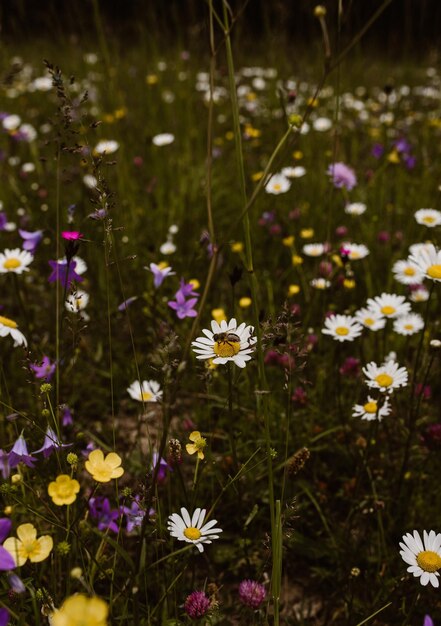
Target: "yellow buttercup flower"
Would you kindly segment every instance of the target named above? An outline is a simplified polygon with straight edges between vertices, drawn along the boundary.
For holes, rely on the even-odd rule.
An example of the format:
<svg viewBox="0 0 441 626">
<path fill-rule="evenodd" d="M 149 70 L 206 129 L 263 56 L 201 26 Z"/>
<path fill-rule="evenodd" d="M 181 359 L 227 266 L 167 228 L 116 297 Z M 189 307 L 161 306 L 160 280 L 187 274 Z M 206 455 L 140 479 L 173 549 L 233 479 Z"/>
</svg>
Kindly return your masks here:
<svg viewBox="0 0 441 626">
<path fill-rule="evenodd" d="M 241 242 L 233 242 L 230 247 L 231 247 L 232 252 L 239 253 L 243 251 L 244 247 L 243 243 Z"/>
<path fill-rule="evenodd" d="M 52 626 L 108 626 L 108 606 L 105 601 L 97 597 L 88 597 L 83 594 L 77 594 L 66 599 L 60 609 L 51 615 L 51 622 Z"/>
<path fill-rule="evenodd" d="M 239 301 L 239 306 L 242 308 L 248 308 L 250 305 L 251 307 L 252 302 L 251 298 L 247 297 L 241 297 Z"/>
<path fill-rule="evenodd" d="M 252 174 L 251 177 L 252 181 L 254 182 L 258 182 L 263 176 L 264 172 L 263 171 L 259 171 L 257 172 Z"/>
<path fill-rule="evenodd" d="M 282 241 L 283 245 L 287 247 L 291 247 L 293 245 L 295 238 L 293 235 L 283 238 Z"/>
<path fill-rule="evenodd" d="M 301 265 L 303 262 L 303 258 L 300 256 L 295 254 L 295 255 L 292 256 L 292 261 L 293 265 Z"/>
<path fill-rule="evenodd" d="M 21 567 L 26 563 L 28 559 L 32 562 L 40 562 L 46 559 L 49 555 L 53 548 L 53 541 L 51 536 L 45 535 L 37 539 L 37 531 L 33 524 L 27 523 L 20 525 L 17 529 L 17 537 L 9 537 L 4 541 L 3 546 L 15 560 L 17 566 Z"/>
<path fill-rule="evenodd" d="M 300 291 L 300 286 L 296 284 L 290 284 L 288 290 L 288 295 L 291 296 L 297 295 Z"/>
<path fill-rule="evenodd" d="M 56 480 L 51 482 L 48 487 L 48 494 L 56 505 L 60 506 L 72 504 L 75 500 L 80 489 L 80 485 L 78 481 L 65 474 L 57 476 Z"/>
<path fill-rule="evenodd" d="M 120 466 L 122 461 L 120 456 L 114 452 L 108 453 L 104 459 L 104 453 L 100 450 L 93 450 L 89 455 L 88 459 L 85 464 L 85 468 L 97 482 L 103 482 L 101 483 L 109 482 L 111 479 L 118 478 L 123 475 L 124 469 Z"/>
<path fill-rule="evenodd" d="M 190 434 L 189 438 L 192 443 L 186 445 L 187 452 L 191 455 L 197 453 L 199 459 L 204 459 L 204 453 L 203 451 L 207 444 L 206 439 L 202 437 L 199 431 L 194 431 Z"/>
<path fill-rule="evenodd" d="M 195 279 L 190 279 L 189 282 L 195 290 L 199 289 L 200 285 L 200 284 L 199 280 Z"/>
<path fill-rule="evenodd" d="M 216 308 L 211 311 L 212 318 L 217 322 L 220 324 L 223 320 L 227 320 L 227 317 L 223 308 Z"/>
<path fill-rule="evenodd" d="M 309 239 L 313 237 L 314 235 L 314 229 L 312 228 L 305 228 L 300 231 L 300 237 L 303 239 Z"/>
</svg>

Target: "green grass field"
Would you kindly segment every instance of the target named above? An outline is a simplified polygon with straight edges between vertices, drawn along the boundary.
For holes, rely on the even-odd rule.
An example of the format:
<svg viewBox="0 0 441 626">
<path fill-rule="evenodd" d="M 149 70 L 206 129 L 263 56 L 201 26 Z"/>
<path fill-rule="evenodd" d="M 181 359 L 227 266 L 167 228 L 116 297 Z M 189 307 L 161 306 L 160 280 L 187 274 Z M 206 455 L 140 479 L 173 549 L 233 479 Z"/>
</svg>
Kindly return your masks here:
<svg viewBox="0 0 441 626">
<path fill-rule="evenodd" d="M 441 77 L 435 59 L 395 65 L 373 52 L 368 65 L 357 34 L 336 51 L 332 23 L 318 10 L 316 31 L 330 34 L 330 57 L 325 59 L 326 35 L 298 54 L 259 42 L 255 49 L 237 37 L 235 15 L 211 11 L 208 1 L 206 39 L 170 46 L 150 38 L 132 45 L 109 39 L 96 16 L 97 39 L 59 42 L 46 35 L 22 45 L 10 41 L 1 49 L 0 130 L 0 482 L 0 624 L 69 626 L 215 624 L 430 626 L 441 623 L 438 581 L 441 567 L 440 488 L 441 413 L 440 362 L 440 197 Z"/>
</svg>

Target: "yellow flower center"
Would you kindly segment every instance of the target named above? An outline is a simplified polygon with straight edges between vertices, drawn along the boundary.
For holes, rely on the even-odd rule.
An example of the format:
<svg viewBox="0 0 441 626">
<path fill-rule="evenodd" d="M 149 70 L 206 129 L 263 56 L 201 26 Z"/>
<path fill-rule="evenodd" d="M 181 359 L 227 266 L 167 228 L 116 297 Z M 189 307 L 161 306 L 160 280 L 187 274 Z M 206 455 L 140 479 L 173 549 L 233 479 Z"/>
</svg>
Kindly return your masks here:
<svg viewBox="0 0 441 626">
<path fill-rule="evenodd" d="M 373 319 L 369 317 L 365 319 L 364 322 L 366 325 L 370 326 L 374 324 L 374 319 Z"/>
<path fill-rule="evenodd" d="M 0 324 L 1 324 L 10 328 L 14 328 L 13 329 L 17 328 L 17 323 L 10 319 L 2 316 L 0 314 Z"/>
<path fill-rule="evenodd" d="M 383 373 L 381 374 L 380 374 L 375 377 L 375 381 L 379 384 L 380 387 L 388 387 L 393 383 L 393 379 L 390 375 Z"/>
<path fill-rule="evenodd" d="M 346 327 L 340 326 L 335 329 L 336 334 L 340 336 L 345 336 L 349 334 L 349 329 Z"/>
<path fill-rule="evenodd" d="M 276 191 L 280 191 L 281 189 L 281 185 L 277 183 L 273 185 L 273 190 Z"/>
<path fill-rule="evenodd" d="M 19 549 L 19 553 L 21 556 L 26 558 L 39 556 L 40 550 L 40 542 L 36 539 L 32 539 L 34 540 L 22 541 Z"/>
<path fill-rule="evenodd" d="M 198 540 L 201 536 L 201 534 L 200 530 L 194 527 L 189 527 L 184 530 L 184 535 L 189 539 L 193 541 L 194 541 Z"/>
<path fill-rule="evenodd" d="M 414 268 L 410 267 L 406 267 L 403 273 L 407 276 L 413 276 L 415 275 L 415 271 Z"/>
<path fill-rule="evenodd" d="M 143 402 L 147 402 L 151 400 L 152 396 L 153 395 L 149 392 L 142 392 L 141 394 L 141 398 Z"/>
<path fill-rule="evenodd" d="M 213 347 L 213 350 L 216 355 L 220 357 L 233 357 L 239 352 L 240 348 L 240 342 L 226 341 L 216 341 Z"/>
<path fill-rule="evenodd" d="M 411 324 L 405 324 L 404 327 L 405 330 L 413 330 L 413 325 Z"/>
<path fill-rule="evenodd" d="M 10 258 L 5 261 L 3 265 L 4 269 L 10 270 L 15 269 L 21 266 L 21 264 L 22 264 L 20 260 L 16 258 Z"/>
<path fill-rule="evenodd" d="M 349 256 L 350 256 L 351 259 L 355 260 L 359 258 L 360 258 L 360 253 L 356 251 L 351 251 Z"/>
<path fill-rule="evenodd" d="M 438 554 L 433 551 L 421 551 L 417 556 L 417 563 L 424 571 L 429 572 L 435 572 L 441 568 L 441 558 Z"/>
<path fill-rule="evenodd" d="M 441 264 L 434 264 L 436 265 L 431 265 L 427 270 L 427 274 L 430 278 L 437 279 L 441 279 Z"/>
<path fill-rule="evenodd" d="M 381 307 L 381 312 L 385 315 L 392 315 L 396 310 L 393 306 L 389 305 L 388 305 Z"/>
<path fill-rule="evenodd" d="M 435 218 L 431 216 L 425 216 L 422 220 L 424 223 L 431 224 L 435 221 Z"/>
<path fill-rule="evenodd" d="M 373 414 L 377 412 L 377 404 L 375 401 L 371 401 L 367 403 L 363 406 L 363 407 L 366 413 Z"/>
</svg>

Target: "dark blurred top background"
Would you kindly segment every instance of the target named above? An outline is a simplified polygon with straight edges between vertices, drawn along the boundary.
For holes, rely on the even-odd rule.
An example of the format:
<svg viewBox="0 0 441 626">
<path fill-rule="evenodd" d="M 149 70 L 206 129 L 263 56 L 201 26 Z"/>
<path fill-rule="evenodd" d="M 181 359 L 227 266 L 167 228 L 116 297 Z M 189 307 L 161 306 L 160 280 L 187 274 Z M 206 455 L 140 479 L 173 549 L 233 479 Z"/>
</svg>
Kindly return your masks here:
<svg viewBox="0 0 441 626">
<path fill-rule="evenodd" d="M 0 0 L 0 16 L 1 36 L 6 41 L 32 38 L 86 36 L 93 36 L 96 31 L 97 10 L 105 35 L 136 43 L 136 38 L 148 36 L 159 38 L 164 45 L 173 42 L 184 45 L 207 37 L 207 24 L 208 4 L 205 0 Z M 441 28 L 441 0 L 393 0 L 365 38 L 369 45 L 388 53 L 418 56 L 439 47 Z M 251 42 L 266 36 L 274 36 L 303 44 L 320 35 L 317 22 L 313 17 L 314 6 L 320 2 L 311 0 L 231 0 L 230 5 L 234 11 L 243 10 L 234 35 Z M 325 0 L 321 3 L 327 8 L 331 34 L 337 31 L 339 4 L 341 8 L 340 30 L 342 38 L 348 37 L 358 31 L 375 11 L 383 4 L 382 0 Z M 220 0 L 213 0 L 215 7 L 220 10 Z"/>
</svg>

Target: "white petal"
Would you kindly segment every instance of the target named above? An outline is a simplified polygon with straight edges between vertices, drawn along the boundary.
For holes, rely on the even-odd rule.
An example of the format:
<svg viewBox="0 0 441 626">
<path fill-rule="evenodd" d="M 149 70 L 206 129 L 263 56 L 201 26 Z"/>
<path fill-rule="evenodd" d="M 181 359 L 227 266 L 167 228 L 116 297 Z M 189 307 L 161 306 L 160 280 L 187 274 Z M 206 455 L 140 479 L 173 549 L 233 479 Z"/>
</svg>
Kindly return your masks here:
<svg viewBox="0 0 441 626">
<path fill-rule="evenodd" d="M 182 507 L 181 510 L 182 520 L 183 518 L 186 527 L 190 527 L 192 525 L 191 523 L 191 519 L 189 513 L 186 508 Z"/>
</svg>

